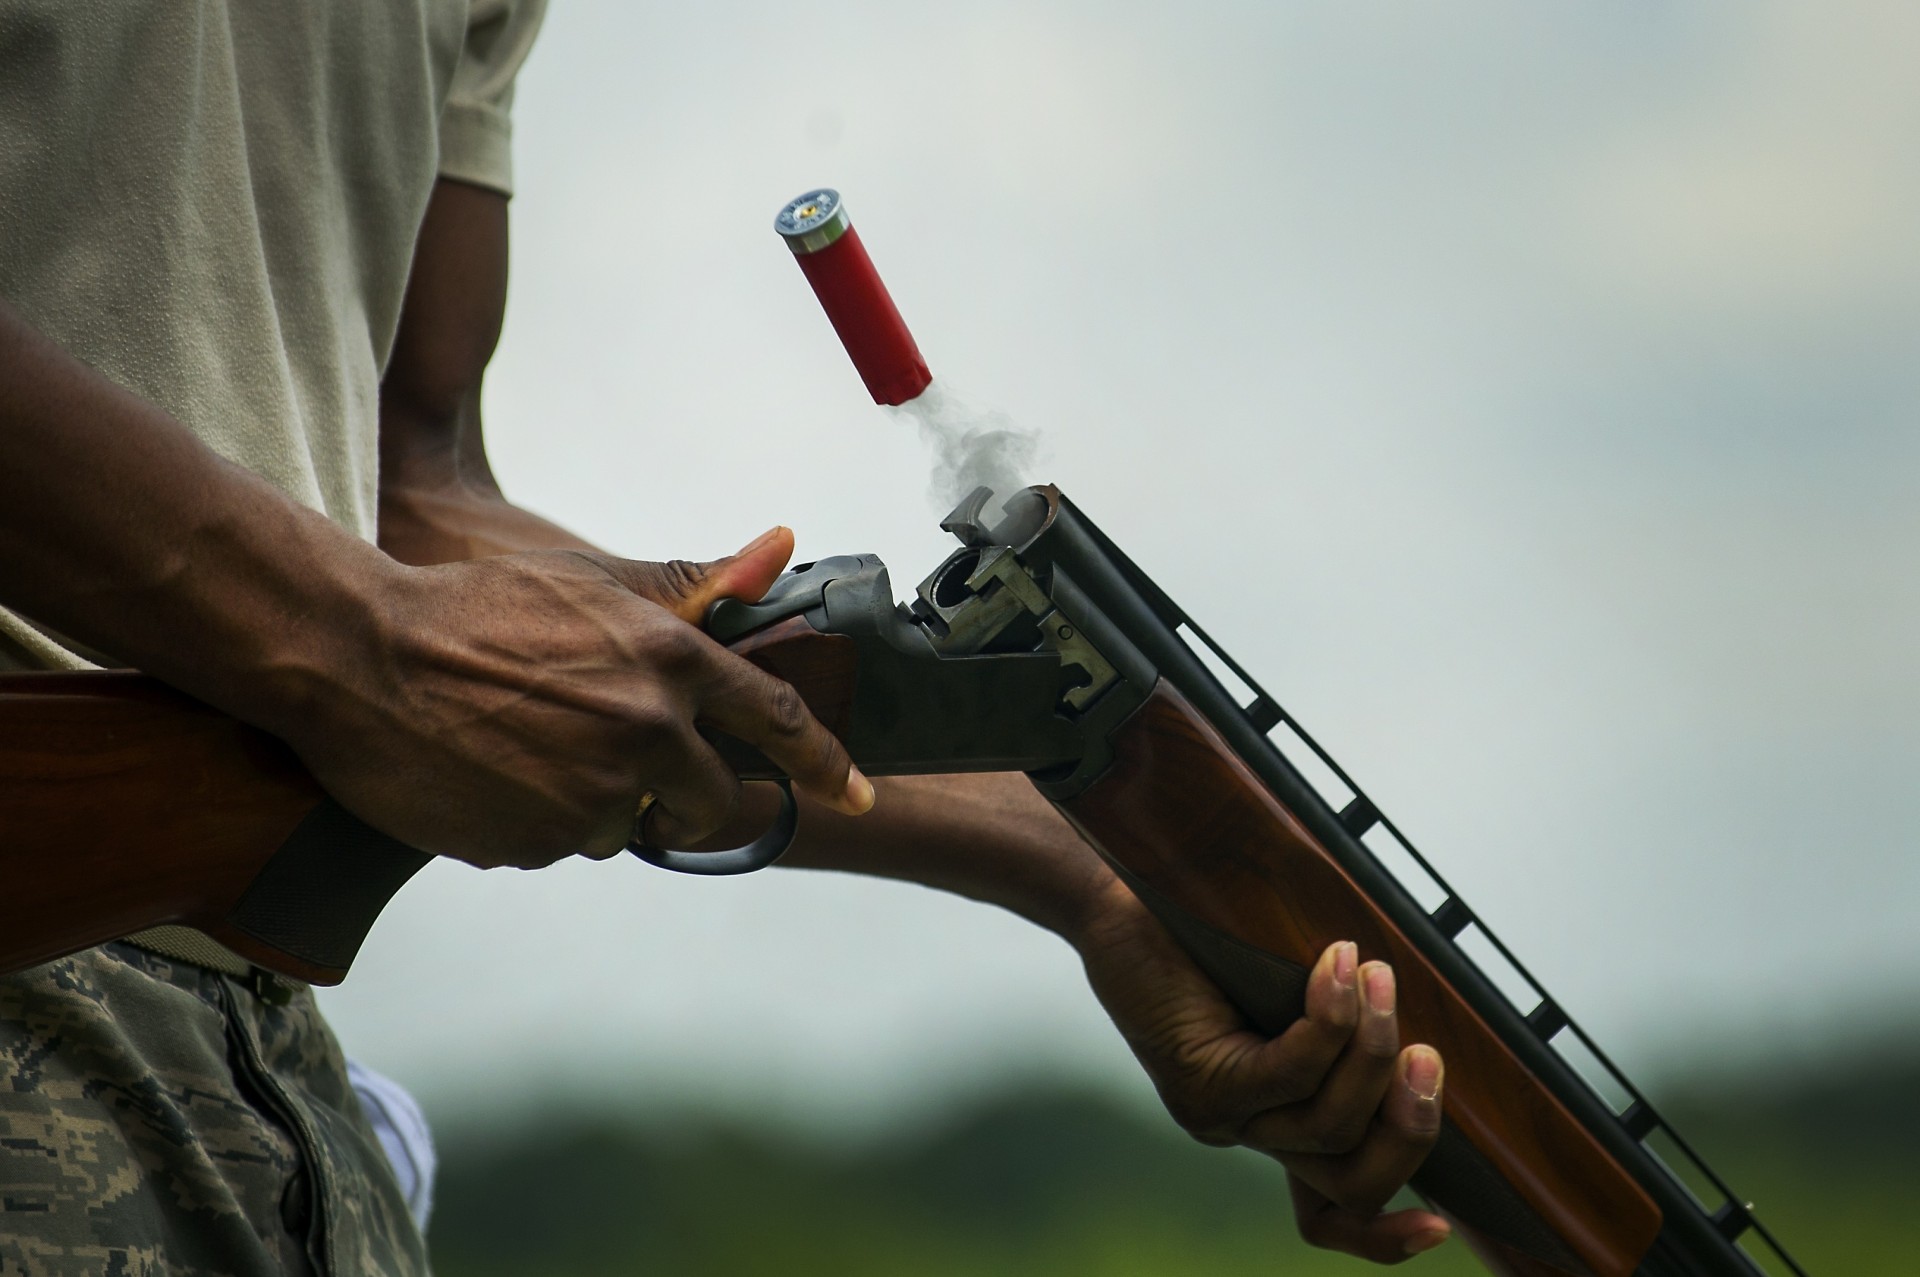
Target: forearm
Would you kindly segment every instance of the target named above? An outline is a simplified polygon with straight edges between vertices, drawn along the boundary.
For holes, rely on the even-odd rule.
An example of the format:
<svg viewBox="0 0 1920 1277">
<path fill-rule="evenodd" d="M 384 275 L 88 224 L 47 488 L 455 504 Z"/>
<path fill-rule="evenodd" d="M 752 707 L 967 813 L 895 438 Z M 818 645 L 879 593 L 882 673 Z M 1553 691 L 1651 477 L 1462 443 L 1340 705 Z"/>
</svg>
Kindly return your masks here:
<svg viewBox="0 0 1920 1277">
<path fill-rule="evenodd" d="M 471 381 L 463 388 L 449 387 L 417 368 L 423 357 L 404 346 L 413 358 L 392 370 L 382 388 L 380 412 L 381 468 L 378 535 L 380 547 L 399 562 L 415 565 L 446 563 L 500 554 L 555 549 L 597 550 L 594 545 L 562 527 L 506 500 L 494 476 L 482 441 L 479 371 L 468 371 Z"/>
<path fill-rule="evenodd" d="M 313 693 L 329 649 L 371 631 L 380 587 L 395 566 L 381 553 L 210 450 L 176 420 L 75 360 L 0 304 L 0 601 L 61 632 L 272 729 Z"/>
<path fill-rule="evenodd" d="M 401 562 L 416 565 L 445 563 L 500 554 L 552 549 L 597 550 L 596 546 L 559 525 L 509 502 L 484 468 L 477 473 L 457 465 L 452 449 L 440 452 L 426 451 L 401 458 L 383 458 L 379 511 L 379 547 Z M 399 424 L 400 411 L 386 407 L 382 417 L 383 440 L 404 436 L 407 428 Z M 415 426 L 413 438 L 423 433 Z"/>
<path fill-rule="evenodd" d="M 1028 781 L 1017 773 L 880 778 L 874 782 L 878 796 L 872 811 L 855 819 L 813 804 L 805 806 L 795 843 L 781 863 L 790 867 L 837 870 L 906 880 L 1002 906 L 1077 943 L 1119 887 L 1110 870 Z"/>
<path fill-rule="evenodd" d="M 395 347 L 380 388 L 380 459 L 379 544 L 400 562 L 417 565 L 446 563 L 507 553 L 556 549 L 593 550 L 590 542 L 504 499 L 485 450 L 481 413 L 483 378 L 498 339 L 505 311 L 508 253 L 507 201 L 496 193 L 442 179 L 430 201 L 422 227 Z"/>
</svg>

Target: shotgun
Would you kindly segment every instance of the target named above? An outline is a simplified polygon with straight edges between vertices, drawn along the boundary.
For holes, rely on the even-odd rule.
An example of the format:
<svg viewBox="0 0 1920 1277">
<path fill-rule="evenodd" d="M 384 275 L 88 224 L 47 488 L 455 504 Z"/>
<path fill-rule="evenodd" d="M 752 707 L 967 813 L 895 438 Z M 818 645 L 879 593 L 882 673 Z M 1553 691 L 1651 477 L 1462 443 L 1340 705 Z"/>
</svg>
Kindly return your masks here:
<svg viewBox="0 0 1920 1277">
<path fill-rule="evenodd" d="M 1055 487 L 1022 490 L 991 528 L 982 522 L 992 494 L 979 488 L 941 524 L 961 545 L 900 605 L 878 558 L 848 555 L 794 567 L 759 602 L 721 601 L 707 618 L 710 635 L 793 686 L 869 775 L 1022 770 L 1260 1030 L 1277 1035 L 1302 1014 L 1308 969 L 1325 945 L 1344 938 L 1395 967 L 1404 1032 L 1437 1048 L 1448 1062 L 1443 1132 L 1412 1184 L 1495 1273 L 1518 1277 L 1746 1277 L 1804 1272 L 1689 1147 L 1313 740 Z M 0 675 L 0 848 L 8 886 L 0 898 L 0 970 L 12 971 L 161 923 L 194 925 L 265 968 L 322 984 L 339 982 L 385 903 L 428 858 L 362 823 L 326 796 L 281 743 L 135 673 Z M 772 862 L 793 834 L 791 793 L 779 821 L 753 846 L 729 852 L 639 852 L 671 869 L 736 873 Z M 1474 935 L 1511 965 L 1528 991 L 1519 1006 L 1470 954 Z M 784 780 L 766 757 L 719 735 L 713 742 L 744 778 Z"/>
</svg>

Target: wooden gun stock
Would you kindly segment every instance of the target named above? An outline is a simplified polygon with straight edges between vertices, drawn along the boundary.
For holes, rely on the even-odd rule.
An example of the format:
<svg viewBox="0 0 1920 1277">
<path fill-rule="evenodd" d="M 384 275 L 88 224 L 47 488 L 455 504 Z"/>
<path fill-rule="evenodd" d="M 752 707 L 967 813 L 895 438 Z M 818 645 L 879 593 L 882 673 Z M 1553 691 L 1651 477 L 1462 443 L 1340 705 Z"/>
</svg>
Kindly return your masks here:
<svg viewBox="0 0 1920 1277">
<path fill-rule="evenodd" d="M 0 932 L 0 973 L 12 972 L 154 927 L 178 924 L 200 930 L 260 967 L 319 985 L 339 984 L 386 902 L 430 858 L 370 827 L 328 797 L 284 744 L 148 677 L 130 672 L 0 674 Z M 844 729 L 856 669 L 851 642 L 821 634 L 797 619 L 741 639 L 735 648 L 800 688 L 830 730 Z"/>
<path fill-rule="evenodd" d="M 385 904 L 430 858 L 370 827 L 329 798 L 282 742 L 143 675 L 117 672 L 0 674 L 0 933 L 0 975 L 161 925 L 184 925 L 205 933 L 260 967 L 319 985 L 339 984 Z M 844 729 L 856 670 L 852 643 L 795 620 L 740 639 L 735 650 L 798 687 L 830 730 Z"/>
<path fill-rule="evenodd" d="M 11 972 L 165 923 L 195 927 L 262 967 L 315 983 L 339 983 L 378 911 L 427 858 L 363 824 L 329 800 L 282 742 L 136 673 L 0 674 L 0 921 L 0 972 Z"/>
</svg>

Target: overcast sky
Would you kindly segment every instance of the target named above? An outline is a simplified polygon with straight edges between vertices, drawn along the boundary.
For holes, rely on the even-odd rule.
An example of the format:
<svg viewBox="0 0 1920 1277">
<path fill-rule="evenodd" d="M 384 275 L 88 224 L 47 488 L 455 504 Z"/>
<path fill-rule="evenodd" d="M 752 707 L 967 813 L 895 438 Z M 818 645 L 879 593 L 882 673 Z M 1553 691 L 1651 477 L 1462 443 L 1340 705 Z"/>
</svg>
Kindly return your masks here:
<svg viewBox="0 0 1920 1277">
<path fill-rule="evenodd" d="M 877 550 L 906 590 L 945 553 L 917 439 L 871 404 L 770 223 L 782 202 L 812 185 L 836 185 L 937 375 L 1045 433 L 1040 480 L 1057 481 L 1319 737 L 1603 1042 L 1655 1072 L 1695 1048 L 1743 1062 L 1914 1013 L 1920 966 L 1916 716 L 1920 714 L 1920 358 L 1920 9 L 1906 2 L 1534 5 L 892 3 L 639 5 L 558 0 L 519 91 L 512 302 L 486 405 L 491 452 L 509 494 L 634 557 L 711 556 L 780 521 L 798 530 L 801 556 Z M 328 1008 L 349 1047 L 447 1107 L 561 1085 L 799 1104 L 837 1114 L 910 1106 L 1023 1069 L 1067 1069 L 1126 1085 L 1130 1066 L 1061 944 L 991 910 L 901 886 L 780 872 L 721 882 L 676 878 L 625 860 L 522 875 L 437 865 L 401 893 Z"/>
</svg>

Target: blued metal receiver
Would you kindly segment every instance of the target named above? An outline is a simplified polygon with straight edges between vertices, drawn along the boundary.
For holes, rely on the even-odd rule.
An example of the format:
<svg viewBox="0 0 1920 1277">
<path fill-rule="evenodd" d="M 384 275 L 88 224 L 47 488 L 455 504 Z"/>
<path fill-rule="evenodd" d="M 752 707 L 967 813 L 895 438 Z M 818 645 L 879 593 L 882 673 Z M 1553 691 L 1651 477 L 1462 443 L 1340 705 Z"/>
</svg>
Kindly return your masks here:
<svg viewBox="0 0 1920 1277">
<path fill-rule="evenodd" d="M 958 508 L 945 525 L 964 543 L 921 583 L 911 604 L 896 604 L 887 568 L 873 555 L 839 556 L 790 570 L 757 604 L 724 599 L 708 615 L 708 632 L 727 645 L 783 621 L 801 617 L 816 632 L 852 641 L 856 682 L 841 740 L 870 775 L 963 771 L 1015 771 L 1069 775 L 1101 749 L 1100 736 L 1112 713 L 1090 714 L 1116 697 L 1137 705 L 1145 689 L 1123 686 L 1120 674 L 1069 607 L 1062 607 L 1024 567 L 1012 542 L 1046 510 L 1043 498 L 1016 499 L 1001 525 L 988 534 L 973 521 L 990 496 L 983 487 Z M 744 778 L 769 778 L 779 774 L 757 751 L 718 735 L 714 742 Z"/>
<path fill-rule="evenodd" d="M 1099 733 L 1088 728 L 1117 720 L 1110 714 L 1090 721 L 1084 712 L 1119 684 L 1119 672 L 1088 638 L 1084 627 L 1050 598 L 1005 539 L 1027 529 L 1035 512 L 1024 505 L 990 533 L 977 522 L 992 494 L 983 486 L 967 498 L 943 524 L 963 545 L 921 583 L 911 604 L 895 604 L 889 573 L 875 555 L 839 556 L 792 568 L 756 603 L 722 600 L 708 614 L 709 636 L 727 644 L 799 617 L 816 632 L 853 643 L 854 693 L 849 720 L 840 731 L 843 743 L 868 774 L 1014 770 L 1069 777 L 1102 751 Z M 648 863 L 678 872 L 720 876 L 752 872 L 777 862 L 798 830 L 797 808 L 787 781 L 759 752 L 716 732 L 713 743 L 744 778 L 778 779 L 784 787 L 782 808 L 772 827 L 748 846 L 715 853 L 658 849 L 637 838 L 627 849 Z M 1135 707 L 1145 692 L 1135 688 L 1124 709 Z"/>
</svg>

